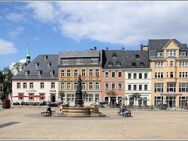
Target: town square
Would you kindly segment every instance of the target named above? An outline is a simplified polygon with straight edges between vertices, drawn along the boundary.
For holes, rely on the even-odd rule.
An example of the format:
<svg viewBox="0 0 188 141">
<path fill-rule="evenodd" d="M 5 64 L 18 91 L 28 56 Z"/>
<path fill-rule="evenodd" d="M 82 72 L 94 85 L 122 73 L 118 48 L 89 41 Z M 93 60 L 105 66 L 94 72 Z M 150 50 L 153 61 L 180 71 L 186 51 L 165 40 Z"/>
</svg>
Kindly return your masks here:
<svg viewBox="0 0 188 141">
<path fill-rule="evenodd" d="M 0 49 L 0 140 L 7 139 L 24 140 L 35 139 L 48 140 L 46 139 L 59 140 L 160 140 L 188 140 L 188 54 L 187 39 L 188 19 L 184 16 L 188 8 L 188 2 L 129 2 L 106 2 L 100 1 L 68 2 L 62 1 L 52 2 L 46 2 L 33 1 L 29 2 L 0 2 Z"/>
</svg>

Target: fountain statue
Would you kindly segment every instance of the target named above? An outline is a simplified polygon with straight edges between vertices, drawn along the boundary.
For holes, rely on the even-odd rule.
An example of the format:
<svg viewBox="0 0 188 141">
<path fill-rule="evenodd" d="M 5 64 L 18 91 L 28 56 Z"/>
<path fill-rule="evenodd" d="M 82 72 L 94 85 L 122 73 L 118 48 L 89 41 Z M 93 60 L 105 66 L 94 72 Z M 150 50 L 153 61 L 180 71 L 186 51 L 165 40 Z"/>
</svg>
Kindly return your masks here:
<svg viewBox="0 0 188 141">
<path fill-rule="evenodd" d="M 83 107 L 84 102 L 82 98 L 82 84 L 81 75 L 79 75 L 78 81 L 77 88 L 75 96 L 75 107 Z"/>
<path fill-rule="evenodd" d="M 80 75 L 79 75 L 77 83 L 77 89 L 75 93 L 75 103 L 74 107 L 70 107 L 64 106 L 62 104 L 62 114 L 63 116 L 74 117 L 84 117 L 99 116 L 105 116 L 103 115 L 98 111 L 98 107 L 97 109 L 97 113 L 96 111 L 95 104 L 94 107 L 84 107 L 84 102 L 82 98 L 82 80 Z"/>
</svg>

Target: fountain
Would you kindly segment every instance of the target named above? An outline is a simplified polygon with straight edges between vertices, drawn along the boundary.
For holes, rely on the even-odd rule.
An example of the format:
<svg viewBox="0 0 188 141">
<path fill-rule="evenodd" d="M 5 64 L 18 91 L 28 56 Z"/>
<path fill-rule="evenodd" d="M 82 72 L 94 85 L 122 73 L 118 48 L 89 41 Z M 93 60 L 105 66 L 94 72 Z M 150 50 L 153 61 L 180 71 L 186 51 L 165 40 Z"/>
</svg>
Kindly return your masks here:
<svg viewBox="0 0 188 141">
<path fill-rule="evenodd" d="M 97 109 L 97 112 L 95 112 L 96 110 L 96 106 L 92 107 L 84 107 L 84 102 L 82 98 L 82 80 L 80 75 L 79 74 L 77 88 L 75 95 L 75 103 L 74 107 L 68 107 L 62 106 L 62 112 L 63 116 L 74 117 L 90 117 L 94 115 L 95 116 L 102 116 L 102 115 Z"/>
</svg>

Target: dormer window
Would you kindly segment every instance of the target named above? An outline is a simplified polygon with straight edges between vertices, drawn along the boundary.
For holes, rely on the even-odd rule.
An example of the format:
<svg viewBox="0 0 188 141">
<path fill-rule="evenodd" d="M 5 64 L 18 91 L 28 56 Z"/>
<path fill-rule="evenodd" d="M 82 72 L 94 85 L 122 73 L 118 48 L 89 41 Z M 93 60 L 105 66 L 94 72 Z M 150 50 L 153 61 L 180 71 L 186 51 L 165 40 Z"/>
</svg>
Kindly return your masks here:
<svg viewBox="0 0 188 141">
<path fill-rule="evenodd" d="M 38 70 L 37 74 L 40 75 L 42 74 L 42 70 Z"/>
<path fill-rule="evenodd" d="M 185 57 L 186 55 L 186 51 L 180 51 L 180 55 L 178 56 L 182 57 Z"/>
<path fill-rule="evenodd" d="M 25 75 L 29 75 L 30 72 L 27 70 L 25 71 Z"/>
<path fill-rule="evenodd" d="M 39 65 L 39 63 L 37 61 L 35 64 L 35 67 L 38 67 Z"/>
<path fill-rule="evenodd" d="M 44 57 L 44 60 L 47 60 L 48 58 L 48 56 L 46 54 Z"/>
<path fill-rule="evenodd" d="M 140 57 L 140 55 L 136 54 L 135 57 L 137 59 L 141 58 Z"/>
<path fill-rule="evenodd" d="M 112 63 L 114 62 L 110 61 L 108 63 L 109 66 L 112 66 L 114 64 Z"/>
<path fill-rule="evenodd" d="M 162 57 L 163 56 L 163 52 L 157 52 L 157 57 Z"/>
<path fill-rule="evenodd" d="M 140 62 L 140 66 L 142 66 L 142 67 L 146 65 L 142 62 Z"/>
<path fill-rule="evenodd" d="M 121 63 L 118 59 L 116 62 L 116 66 L 121 66 Z"/>
<path fill-rule="evenodd" d="M 116 55 L 118 54 L 114 53 L 113 52 L 112 57 L 116 58 L 118 56 Z"/>
<path fill-rule="evenodd" d="M 54 70 L 51 70 L 50 73 L 51 76 L 55 74 Z"/>
<path fill-rule="evenodd" d="M 136 63 L 134 61 L 132 64 L 132 67 L 136 67 Z"/>
<path fill-rule="evenodd" d="M 49 68 L 51 66 L 51 62 L 48 62 L 47 65 Z"/>
<path fill-rule="evenodd" d="M 175 57 L 176 55 L 176 50 L 167 50 L 167 56 L 170 57 Z"/>
</svg>

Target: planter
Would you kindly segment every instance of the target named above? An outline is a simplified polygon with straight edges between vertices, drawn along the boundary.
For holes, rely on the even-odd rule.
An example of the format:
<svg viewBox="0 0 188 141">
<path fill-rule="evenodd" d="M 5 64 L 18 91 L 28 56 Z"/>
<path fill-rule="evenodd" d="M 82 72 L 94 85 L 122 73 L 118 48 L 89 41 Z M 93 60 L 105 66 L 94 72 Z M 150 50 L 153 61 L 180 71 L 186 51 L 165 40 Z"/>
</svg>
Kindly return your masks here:
<svg viewBox="0 0 188 141">
<path fill-rule="evenodd" d="M 2 103 L 2 107 L 5 109 L 9 109 L 10 107 L 10 100 L 8 99 L 4 99 Z"/>
</svg>

